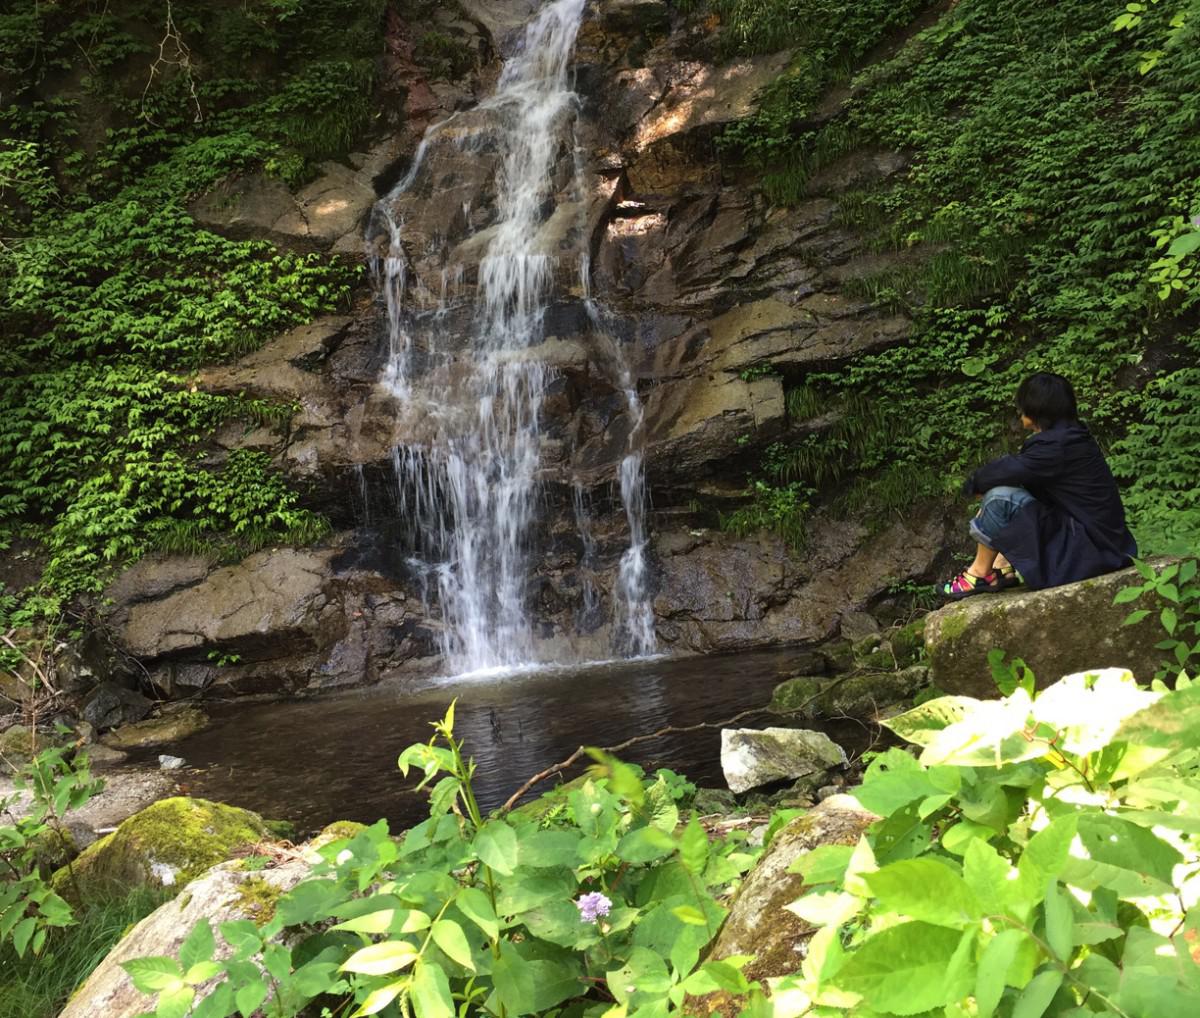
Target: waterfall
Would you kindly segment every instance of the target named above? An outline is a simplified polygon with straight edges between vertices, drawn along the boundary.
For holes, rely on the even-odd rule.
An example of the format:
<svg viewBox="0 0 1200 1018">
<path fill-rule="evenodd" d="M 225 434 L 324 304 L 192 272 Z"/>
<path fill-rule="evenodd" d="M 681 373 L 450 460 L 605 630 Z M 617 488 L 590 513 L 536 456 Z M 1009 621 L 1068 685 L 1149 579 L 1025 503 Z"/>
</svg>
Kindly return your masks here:
<svg viewBox="0 0 1200 1018">
<path fill-rule="evenodd" d="M 566 140 L 571 139 L 578 102 L 570 81 L 570 57 L 587 0 L 553 0 L 534 18 L 503 68 L 494 94 L 467 113 L 457 114 L 428 131 L 406 176 L 375 209 L 367 240 L 386 240 L 386 257 L 372 251 L 372 266 L 387 311 L 388 359 L 381 381 L 426 440 L 396 448 L 393 459 L 399 512 L 423 585 L 435 591 L 442 614 L 441 650 L 455 673 L 521 665 L 537 661 L 527 594 L 530 537 L 538 508 L 542 401 L 550 371 L 538 355 L 524 353 L 544 340 L 543 320 L 552 292 L 558 260 L 538 235 L 554 214 L 556 162 Z M 454 356 L 450 308 L 465 281 L 461 264 L 442 267 L 440 282 L 416 290 L 405 249 L 405 223 L 395 210 L 398 199 L 414 188 L 431 162 L 430 142 L 461 117 L 469 120 L 458 150 L 472 143 L 470 117 L 485 124 L 485 141 L 498 153 L 495 210 L 488 225 L 473 233 L 473 202 L 461 202 L 462 222 L 471 239 L 486 242 L 479 260 L 470 342 L 463 356 Z M 653 621 L 646 596 L 645 493 L 640 454 L 631 451 L 619 468 L 620 490 L 630 529 L 630 545 L 620 562 L 614 598 L 615 632 L 623 650 L 639 654 L 653 651 Z M 439 256 L 450 257 L 448 240 L 424 238 L 426 244 L 440 243 Z M 640 405 L 629 387 L 630 410 L 640 419 Z M 585 280 L 589 270 L 581 251 L 580 271 Z M 584 544 L 592 539 L 579 520 Z"/>
</svg>

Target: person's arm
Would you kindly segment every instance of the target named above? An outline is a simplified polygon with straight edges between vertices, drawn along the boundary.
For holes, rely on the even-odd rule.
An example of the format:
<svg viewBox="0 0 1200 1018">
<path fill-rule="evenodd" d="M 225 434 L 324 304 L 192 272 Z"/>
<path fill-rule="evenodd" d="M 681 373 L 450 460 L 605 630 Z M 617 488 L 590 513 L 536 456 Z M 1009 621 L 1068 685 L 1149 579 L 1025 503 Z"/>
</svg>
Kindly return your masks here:
<svg viewBox="0 0 1200 1018">
<path fill-rule="evenodd" d="M 1025 487 L 1043 485 L 1060 474 L 1060 450 L 1049 443 L 1037 440 L 1036 436 L 1029 440 L 1018 454 L 1002 456 L 980 467 L 967 478 L 962 487 L 963 494 L 980 494 L 994 487 L 1001 486 Z"/>
</svg>

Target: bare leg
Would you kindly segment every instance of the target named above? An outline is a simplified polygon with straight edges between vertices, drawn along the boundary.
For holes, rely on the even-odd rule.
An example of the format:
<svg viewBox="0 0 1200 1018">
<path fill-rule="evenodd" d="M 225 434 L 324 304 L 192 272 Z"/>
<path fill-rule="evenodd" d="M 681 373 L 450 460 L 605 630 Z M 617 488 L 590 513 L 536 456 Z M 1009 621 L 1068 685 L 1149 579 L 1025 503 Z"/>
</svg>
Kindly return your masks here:
<svg viewBox="0 0 1200 1018">
<path fill-rule="evenodd" d="M 1007 569 L 1012 568 L 1008 559 L 1001 553 L 997 553 L 994 563 L 994 568 L 999 569 Z"/>
<path fill-rule="evenodd" d="M 977 578 L 982 578 L 990 574 L 999 552 L 982 544 L 977 544 L 977 549 L 974 561 L 968 568 L 968 572 Z"/>
</svg>

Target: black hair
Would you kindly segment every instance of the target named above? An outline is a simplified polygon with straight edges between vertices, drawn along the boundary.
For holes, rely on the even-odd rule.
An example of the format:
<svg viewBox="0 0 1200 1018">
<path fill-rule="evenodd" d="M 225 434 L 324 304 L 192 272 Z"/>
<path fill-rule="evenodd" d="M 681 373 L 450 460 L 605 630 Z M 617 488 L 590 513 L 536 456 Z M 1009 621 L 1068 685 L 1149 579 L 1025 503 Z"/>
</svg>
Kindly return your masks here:
<svg viewBox="0 0 1200 1018">
<path fill-rule="evenodd" d="M 1075 393 L 1069 381 L 1061 375 L 1047 372 L 1038 372 L 1024 379 L 1018 389 L 1016 399 L 1019 411 L 1034 422 L 1043 431 L 1061 422 L 1073 422 L 1078 420 L 1078 411 Z"/>
</svg>

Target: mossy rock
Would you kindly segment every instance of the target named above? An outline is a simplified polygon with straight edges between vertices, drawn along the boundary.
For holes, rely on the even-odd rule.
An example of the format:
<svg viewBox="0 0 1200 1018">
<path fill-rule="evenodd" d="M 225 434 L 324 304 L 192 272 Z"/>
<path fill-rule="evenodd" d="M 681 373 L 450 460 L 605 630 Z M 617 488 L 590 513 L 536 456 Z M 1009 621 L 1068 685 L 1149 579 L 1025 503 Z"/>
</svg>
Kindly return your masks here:
<svg viewBox="0 0 1200 1018">
<path fill-rule="evenodd" d="M 125 820 L 117 830 L 88 847 L 71 866 L 59 869 L 53 876 L 54 889 L 76 905 L 120 888 L 127 892 L 133 886 L 182 887 L 197 876 L 241 850 L 272 838 L 260 816 L 244 809 L 200 799 L 172 797 L 153 804 Z"/>
<path fill-rule="evenodd" d="M 178 711 L 124 725 L 108 733 L 101 738 L 101 742 L 108 747 L 122 750 L 173 743 L 202 730 L 209 725 L 209 718 L 196 707 L 188 707 Z"/>
<path fill-rule="evenodd" d="M 345 820 L 334 822 L 328 825 L 309 841 L 306 847 L 315 850 L 336 841 L 351 839 L 366 829 L 366 825 L 358 822 Z"/>
<path fill-rule="evenodd" d="M 809 720 L 838 717 L 860 718 L 873 717 L 883 708 L 907 701 L 929 684 L 929 670 L 923 666 L 914 665 L 901 669 L 866 671 L 831 679 L 808 676 L 788 680 L 775 687 L 769 709 L 776 713 L 787 714 L 796 719 Z"/>
</svg>

